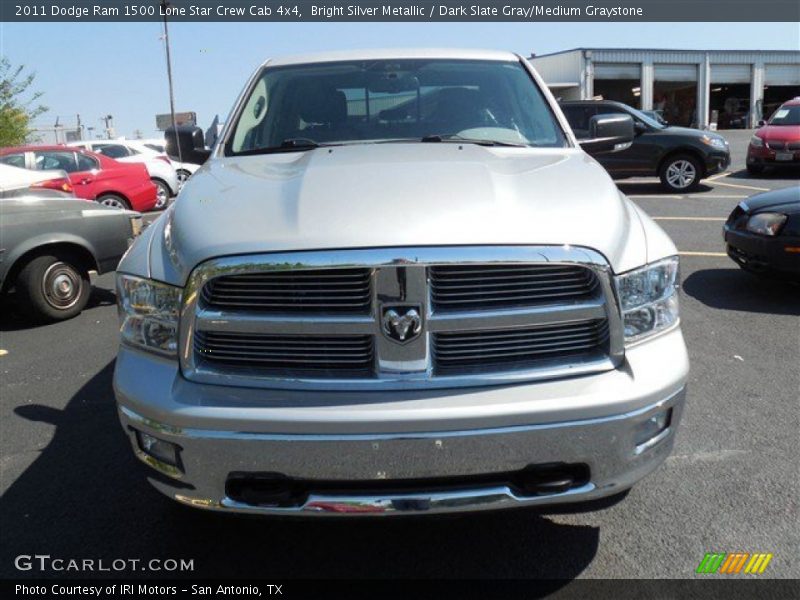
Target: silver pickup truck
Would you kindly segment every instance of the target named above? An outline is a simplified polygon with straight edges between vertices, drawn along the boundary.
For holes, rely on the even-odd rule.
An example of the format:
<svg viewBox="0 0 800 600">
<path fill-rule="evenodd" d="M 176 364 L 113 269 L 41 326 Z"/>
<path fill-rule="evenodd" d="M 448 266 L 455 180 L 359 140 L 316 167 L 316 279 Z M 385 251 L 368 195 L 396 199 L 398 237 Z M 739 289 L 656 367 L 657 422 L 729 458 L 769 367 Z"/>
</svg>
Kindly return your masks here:
<svg viewBox="0 0 800 600">
<path fill-rule="evenodd" d="M 208 162 L 189 180 L 177 202 L 143 234 L 119 266 L 117 280 L 122 340 L 114 373 L 121 422 L 136 455 L 150 467 L 150 481 L 163 493 L 192 507 L 263 514 L 391 514 L 458 511 L 579 502 L 620 495 L 663 462 L 672 447 L 684 403 L 689 360 L 678 321 L 678 252 L 664 232 L 617 189 L 603 168 L 589 154 L 624 148 L 634 136 L 630 116 L 594 116 L 589 139 L 578 143 L 546 86 L 523 57 L 498 51 L 391 51 L 337 53 L 266 61 L 248 81 Z"/>
</svg>

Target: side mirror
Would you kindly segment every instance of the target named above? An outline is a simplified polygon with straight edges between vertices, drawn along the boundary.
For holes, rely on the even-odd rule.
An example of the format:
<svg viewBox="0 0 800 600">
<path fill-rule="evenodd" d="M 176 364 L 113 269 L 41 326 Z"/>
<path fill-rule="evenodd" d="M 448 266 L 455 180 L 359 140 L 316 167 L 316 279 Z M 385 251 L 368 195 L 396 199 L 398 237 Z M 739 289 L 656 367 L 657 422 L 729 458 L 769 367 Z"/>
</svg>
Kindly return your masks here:
<svg viewBox="0 0 800 600">
<path fill-rule="evenodd" d="M 195 149 L 193 154 L 196 164 L 203 164 L 210 158 L 212 151 L 210 148 L 204 148 L 200 149 Z"/>
<path fill-rule="evenodd" d="M 611 114 L 597 115 L 589 120 L 589 138 L 579 142 L 583 149 L 591 155 L 595 155 L 623 150 L 630 146 L 635 136 L 634 120 L 631 116 L 623 113 L 615 113 Z"/>
<path fill-rule="evenodd" d="M 758 121 L 757 126 L 760 127 L 767 125 L 767 121 L 763 119 L 762 119 Z"/>
<path fill-rule="evenodd" d="M 634 124 L 635 133 L 636 135 L 640 135 L 649 131 L 649 127 L 644 123 L 640 121 L 635 121 Z"/>
</svg>

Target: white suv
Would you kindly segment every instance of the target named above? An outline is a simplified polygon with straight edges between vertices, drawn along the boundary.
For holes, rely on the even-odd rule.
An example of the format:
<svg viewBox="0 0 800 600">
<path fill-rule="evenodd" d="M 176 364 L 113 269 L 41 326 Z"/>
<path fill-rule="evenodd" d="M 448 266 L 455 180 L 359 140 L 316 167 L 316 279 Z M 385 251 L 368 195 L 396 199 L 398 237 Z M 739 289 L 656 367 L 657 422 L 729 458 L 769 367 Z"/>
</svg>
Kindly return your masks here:
<svg viewBox="0 0 800 600">
<path fill-rule="evenodd" d="M 144 163 L 152 181 L 157 186 L 157 202 L 154 208 L 157 210 L 166 208 L 170 204 L 171 198 L 177 195 L 180 190 L 179 182 L 176 170 L 167 156 L 149 152 L 144 152 L 133 144 L 126 140 L 87 140 L 68 143 L 68 145 L 82 148 L 108 157 L 121 162 L 133 162 Z"/>
</svg>

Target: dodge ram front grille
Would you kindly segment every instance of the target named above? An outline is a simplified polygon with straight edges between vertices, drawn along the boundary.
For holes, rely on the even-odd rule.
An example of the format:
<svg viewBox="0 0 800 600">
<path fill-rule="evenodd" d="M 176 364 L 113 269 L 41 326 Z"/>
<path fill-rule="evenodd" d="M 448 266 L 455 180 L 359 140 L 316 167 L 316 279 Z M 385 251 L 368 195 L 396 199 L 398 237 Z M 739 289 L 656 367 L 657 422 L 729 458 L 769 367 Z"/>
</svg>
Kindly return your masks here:
<svg viewBox="0 0 800 600">
<path fill-rule="evenodd" d="M 435 374 L 448 374 L 497 369 L 517 369 L 530 367 L 547 360 L 596 355 L 601 352 L 607 352 L 608 330 L 607 320 L 591 320 L 571 323 L 533 327 L 465 332 L 438 333 L 433 335 L 433 362 Z"/>
<path fill-rule="evenodd" d="M 551 302 L 561 302 L 590 297 L 598 286 L 596 275 L 589 269 L 581 266 L 545 265 L 464 265 L 434 267 L 430 268 L 432 310 L 455 310 L 503 308 L 532 305 Z"/>
<path fill-rule="evenodd" d="M 263 273 L 254 273 L 223 276 L 212 280 L 203 287 L 203 300 L 206 305 L 214 307 L 244 309 L 268 312 L 337 312 L 362 313 L 369 312 L 371 300 L 371 269 L 359 268 L 358 269 L 300 270 L 287 270 Z"/>
<path fill-rule="evenodd" d="M 180 332 L 181 371 L 186 378 L 197 382 L 285 389 L 364 391 L 389 389 L 404 390 L 490 385 L 578 375 L 612 369 L 621 364 L 624 351 L 622 329 L 608 265 L 602 255 L 582 247 L 434 247 L 305 252 L 225 257 L 206 262 L 194 270 L 185 289 Z"/>
<path fill-rule="evenodd" d="M 371 336 L 295 336 L 231 333 L 198 332 L 195 337 L 195 351 L 202 362 L 237 368 L 256 369 L 260 371 L 278 371 L 282 375 L 305 375 L 331 377 L 353 376 L 366 377 L 372 373 L 374 356 Z"/>
</svg>

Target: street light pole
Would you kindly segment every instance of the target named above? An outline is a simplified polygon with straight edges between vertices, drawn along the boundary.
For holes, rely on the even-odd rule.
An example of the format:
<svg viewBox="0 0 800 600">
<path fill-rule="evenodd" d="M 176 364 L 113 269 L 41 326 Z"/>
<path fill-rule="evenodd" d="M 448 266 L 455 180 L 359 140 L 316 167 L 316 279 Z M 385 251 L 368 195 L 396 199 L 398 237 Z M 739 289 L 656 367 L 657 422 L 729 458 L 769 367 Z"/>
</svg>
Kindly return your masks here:
<svg viewBox="0 0 800 600">
<path fill-rule="evenodd" d="M 171 61 L 169 37 L 168 30 L 167 17 L 169 2 L 168 0 L 161 0 L 161 5 L 163 17 L 164 43 L 165 42 L 167 70 L 169 93 L 171 119 L 176 141 L 178 157 L 180 162 L 183 162 L 180 144 L 178 138 L 177 123 L 175 113 L 174 96 Z"/>
</svg>

